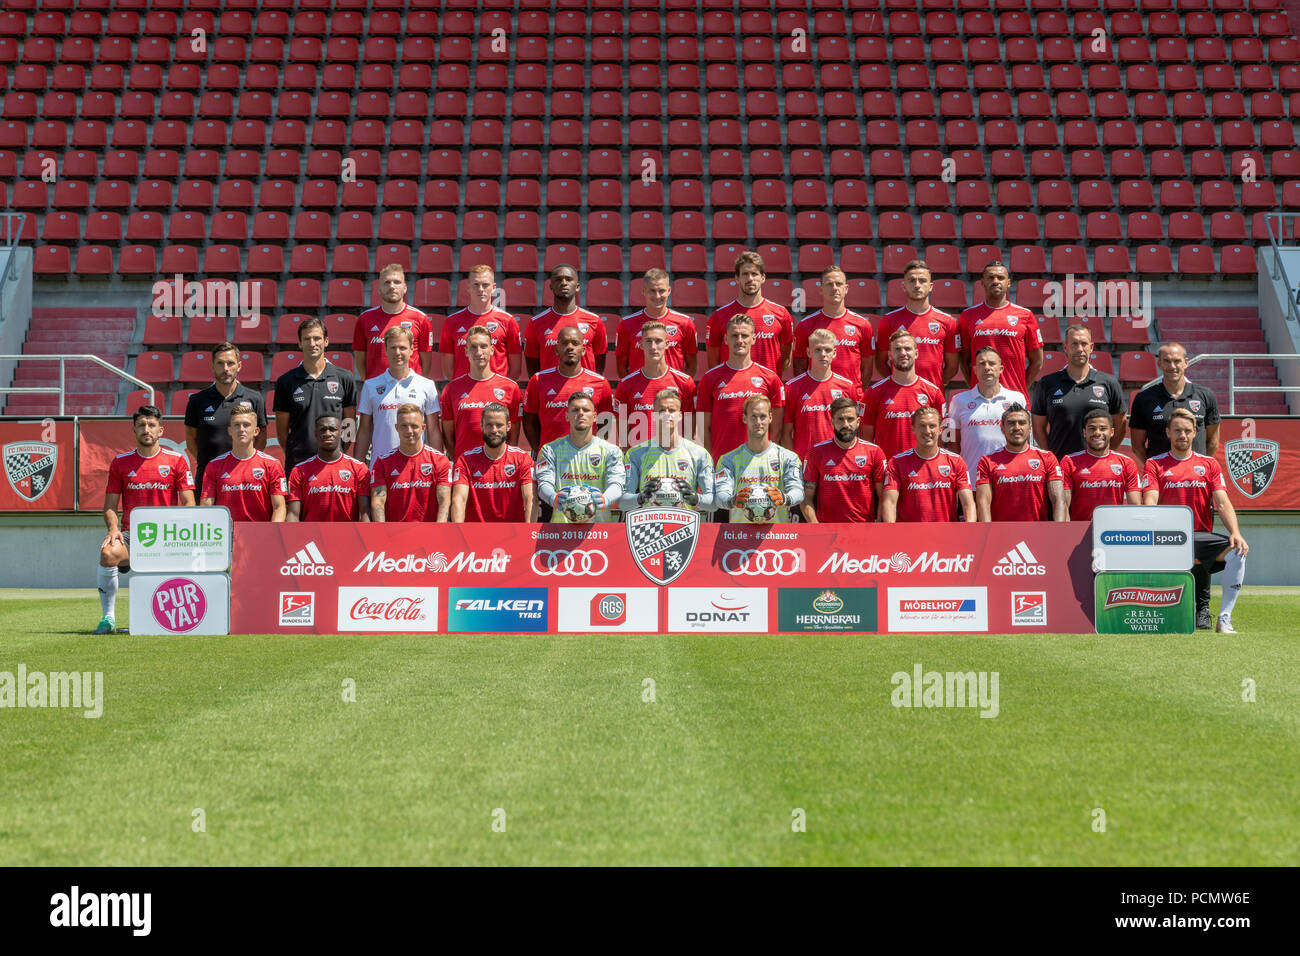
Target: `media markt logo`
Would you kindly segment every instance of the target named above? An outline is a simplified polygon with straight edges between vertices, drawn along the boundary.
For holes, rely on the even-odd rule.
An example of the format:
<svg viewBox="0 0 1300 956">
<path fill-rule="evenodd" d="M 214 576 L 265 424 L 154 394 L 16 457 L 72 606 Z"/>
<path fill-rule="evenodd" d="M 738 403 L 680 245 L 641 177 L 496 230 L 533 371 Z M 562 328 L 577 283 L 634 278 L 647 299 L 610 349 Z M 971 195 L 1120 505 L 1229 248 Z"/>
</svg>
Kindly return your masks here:
<svg viewBox="0 0 1300 956">
<path fill-rule="evenodd" d="M 152 547 L 156 542 L 158 538 L 158 531 L 157 524 L 153 522 L 145 522 L 137 525 L 135 535 L 136 542 L 145 547 Z"/>
<path fill-rule="evenodd" d="M 35 502 L 45 494 L 49 487 L 55 471 L 58 457 L 58 446 L 52 443 L 36 441 L 11 442 L 3 446 L 4 469 L 9 484 L 18 495 L 29 502 Z"/>
<path fill-rule="evenodd" d="M 877 588 L 836 587 L 832 588 L 781 588 L 778 593 L 778 629 L 783 632 L 858 632 L 873 633 L 877 631 Z"/>
<path fill-rule="evenodd" d="M 1193 633 L 1195 608 L 1191 575 L 1186 572 L 1104 572 L 1097 576 L 1095 585 L 1096 619 L 1097 632 L 1105 634 L 1167 633 Z"/>
<path fill-rule="evenodd" d="M 1224 452 L 1229 474 L 1236 488 L 1248 498 L 1256 498 L 1268 488 L 1275 475 L 1277 465 L 1280 459 L 1280 447 L 1277 442 L 1260 439 L 1237 439 L 1224 444 Z"/>
</svg>

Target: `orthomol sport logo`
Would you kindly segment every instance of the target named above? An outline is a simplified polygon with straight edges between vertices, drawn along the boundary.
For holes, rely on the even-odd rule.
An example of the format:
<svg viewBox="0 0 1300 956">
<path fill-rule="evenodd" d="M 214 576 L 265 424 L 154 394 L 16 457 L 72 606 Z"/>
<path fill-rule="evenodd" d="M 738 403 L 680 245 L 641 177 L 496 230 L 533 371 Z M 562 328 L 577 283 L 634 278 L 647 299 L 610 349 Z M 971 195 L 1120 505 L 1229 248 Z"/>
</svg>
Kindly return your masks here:
<svg viewBox="0 0 1300 956">
<path fill-rule="evenodd" d="M 1145 607 L 1166 608 L 1177 604 L 1181 601 L 1185 588 L 1181 585 L 1176 587 L 1158 588 L 1114 588 L 1108 589 L 1103 609 L 1126 605 Z"/>
<path fill-rule="evenodd" d="M 1108 546 L 1178 547 L 1187 544 L 1188 535 L 1181 530 L 1167 529 L 1163 530 L 1115 530 L 1103 532 L 1100 537 L 1100 544 Z"/>
</svg>

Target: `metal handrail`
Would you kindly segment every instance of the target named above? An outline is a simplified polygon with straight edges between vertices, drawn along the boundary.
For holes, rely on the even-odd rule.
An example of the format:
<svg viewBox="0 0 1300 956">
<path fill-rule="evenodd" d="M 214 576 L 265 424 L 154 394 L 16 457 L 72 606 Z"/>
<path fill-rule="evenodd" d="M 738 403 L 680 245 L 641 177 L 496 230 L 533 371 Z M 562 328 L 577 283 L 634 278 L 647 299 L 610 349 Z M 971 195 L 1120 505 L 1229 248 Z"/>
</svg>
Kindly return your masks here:
<svg viewBox="0 0 1300 956">
<path fill-rule="evenodd" d="M 21 354 L 23 355 L 0 355 L 0 362 L 11 361 L 59 361 L 59 386 L 18 387 L 0 387 L 0 394 L 59 394 L 59 415 L 65 415 L 66 399 L 66 361 L 90 361 L 110 371 L 145 390 L 149 395 L 149 404 L 153 403 L 155 391 L 153 386 L 117 367 L 97 356 L 89 354 L 72 354 L 36 355 Z"/>
<path fill-rule="evenodd" d="M 1200 362 L 1227 360 L 1229 372 L 1228 388 L 1229 392 L 1229 405 L 1228 414 L 1235 414 L 1235 396 L 1237 392 L 1278 392 L 1283 393 L 1300 392 L 1300 386 L 1236 386 L 1235 381 L 1235 360 L 1265 360 L 1274 361 L 1281 359 L 1300 360 L 1300 354 L 1288 353 L 1203 353 L 1189 359 L 1187 365 L 1188 369 Z M 1145 383 L 1142 387 L 1147 388 L 1163 380 L 1163 375 Z"/>
<path fill-rule="evenodd" d="M 1273 256 L 1273 264 L 1272 279 L 1281 279 L 1286 290 L 1286 320 L 1300 322 L 1300 304 L 1297 300 L 1300 296 L 1300 288 L 1293 284 L 1287 272 L 1281 256 L 1281 241 L 1285 236 L 1284 223 L 1286 219 L 1300 220 L 1300 213 L 1270 212 L 1263 215 Z M 1273 221 L 1275 215 L 1278 220 L 1278 235 L 1274 236 Z M 1292 233 L 1294 237 L 1294 223 Z"/>
<path fill-rule="evenodd" d="M 3 322 L 5 316 L 4 299 L 4 290 L 12 276 L 19 238 L 25 225 L 26 213 L 5 212 L 0 214 L 0 243 L 7 252 L 3 270 L 0 274 L 0 322 Z"/>
</svg>

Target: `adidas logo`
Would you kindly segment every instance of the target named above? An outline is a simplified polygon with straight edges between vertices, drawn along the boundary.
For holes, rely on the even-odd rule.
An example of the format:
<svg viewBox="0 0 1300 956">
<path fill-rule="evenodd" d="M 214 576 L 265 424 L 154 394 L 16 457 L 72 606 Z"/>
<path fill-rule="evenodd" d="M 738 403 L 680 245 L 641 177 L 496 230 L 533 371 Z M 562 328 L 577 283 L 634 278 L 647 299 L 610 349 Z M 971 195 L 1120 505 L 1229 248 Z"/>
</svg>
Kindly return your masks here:
<svg viewBox="0 0 1300 956">
<path fill-rule="evenodd" d="M 231 477 L 229 472 L 225 472 L 222 476 L 223 479 Z"/>
<path fill-rule="evenodd" d="M 205 413 L 209 413 L 214 411 L 214 407 L 210 405 L 205 409 Z"/>
<path fill-rule="evenodd" d="M 311 541 L 294 555 L 290 556 L 281 567 L 280 573 L 285 576 L 330 576 L 334 575 L 334 569 L 327 561 L 314 541 Z"/>
<path fill-rule="evenodd" d="M 996 563 L 992 572 L 996 576 L 1037 576 L 1046 575 L 1047 571 L 1046 567 L 1039 563 L 1026 543 L 1022 540 Z"/>
</svg>

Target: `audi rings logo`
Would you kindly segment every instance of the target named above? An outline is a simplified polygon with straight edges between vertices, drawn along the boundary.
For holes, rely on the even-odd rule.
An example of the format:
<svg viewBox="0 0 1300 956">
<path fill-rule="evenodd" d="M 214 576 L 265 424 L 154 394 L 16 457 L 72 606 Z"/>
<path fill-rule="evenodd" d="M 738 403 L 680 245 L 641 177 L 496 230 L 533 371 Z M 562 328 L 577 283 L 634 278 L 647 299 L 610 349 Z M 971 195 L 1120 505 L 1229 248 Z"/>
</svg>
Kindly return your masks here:
<svg viewBox="0 0 1300 956">
<path fill-rule="evenodd" d="M 735 549 L 725 552 L 722 561 L 722 568 L 724 572 L 737 575 L 792 575 L 803 570 L 804 556 L 802 550 L 742 550 Z"/>
<path fill-rule="evenodd" d="M 534 573 L 543 576 L 549 575 L 560 576 L 597 576 L 605 573 L 608 567 L 608 559 L 604 552 L 596 550 L 562 551 L 539 550 L 532 555 L 531 566 Z"/>
</svg>

